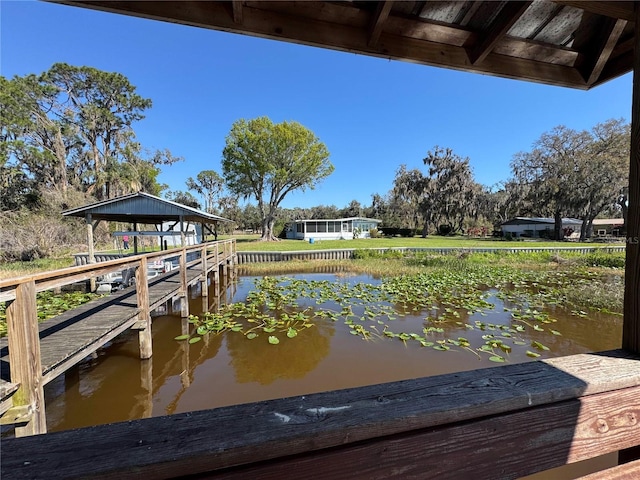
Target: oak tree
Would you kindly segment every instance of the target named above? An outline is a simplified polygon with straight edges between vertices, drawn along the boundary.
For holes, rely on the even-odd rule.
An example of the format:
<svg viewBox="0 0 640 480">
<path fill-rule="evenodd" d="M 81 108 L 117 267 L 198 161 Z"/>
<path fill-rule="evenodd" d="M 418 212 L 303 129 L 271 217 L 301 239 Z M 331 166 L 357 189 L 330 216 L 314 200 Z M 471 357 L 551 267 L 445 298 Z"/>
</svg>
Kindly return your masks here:
<svg viewBox="0 0 640 480">
<path fill-rule="evenodd" d="M 316 185 L 333 172 L 334 168 L 329 161 L 329 153 L 325 145 L 309 130 L 297 122 L 284 122 L 276 124 L 266 117 L 261 117 L 247 121 L 243 119 L 235 121 L 226 139 L 226 145 L 223 151 L 222 167 L 227 187 L 233 193 L 245 198 L 252 197 L 256 199 L 262 220 L 262 241 L 277 241 L 273 231 L 278 207 L 288 193 L 298 190 L 314 189 Z"/>
</svg>

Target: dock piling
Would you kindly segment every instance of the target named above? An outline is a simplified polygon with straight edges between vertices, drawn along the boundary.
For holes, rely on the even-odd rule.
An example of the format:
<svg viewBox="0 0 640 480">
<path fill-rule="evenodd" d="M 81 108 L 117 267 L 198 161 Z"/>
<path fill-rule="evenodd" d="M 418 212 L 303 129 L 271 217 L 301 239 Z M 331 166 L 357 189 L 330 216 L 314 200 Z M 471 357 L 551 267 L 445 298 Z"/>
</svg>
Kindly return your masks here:
<svg viewBox="0 0 640 480">
<path fill-rule="evenodd" d="M 34 280 L 16 286 L 16 296 L 7 309 L 7 326 L 8 330 L 11 382 L 21 384 L 18 390 L 13 396 L 13 407 L 24 410 L 25 406 L 31 414 L 26 426 L 16 427 L 16 437 L 47 433 L 41 360 L 36 302 L 36 289 Z M 11 415 L 11 408 L 7 414 Z"/>
</svg>

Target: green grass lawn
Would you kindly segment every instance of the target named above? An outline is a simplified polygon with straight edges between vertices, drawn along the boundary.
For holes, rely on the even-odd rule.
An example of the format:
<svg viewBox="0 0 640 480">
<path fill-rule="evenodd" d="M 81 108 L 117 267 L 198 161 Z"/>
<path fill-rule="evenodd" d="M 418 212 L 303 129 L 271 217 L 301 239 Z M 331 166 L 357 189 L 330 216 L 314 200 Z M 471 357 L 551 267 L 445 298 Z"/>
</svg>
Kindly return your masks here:
<svg viewBox="0 0 640 480">
<path fill-rule="evenodd" d="M 483 239 L 475 238 L 430 236 L 426 238 L 415 237 L 411 238 L 396 237 L 392 238 L 379 238 L 344 240 L 321 240 L 311 244 L 307 241 L 297 240 L 282 240 L 278 242 L 260 242 L 258 235 L 235 236 L 238 251 L 285 251 L 308 250 L 340 249 L 353 248 L 359 249 L 366 248 L 418 247 L 448 247 L 461 248 L 484 247 L 500 248 L 519 247 L 569 247 L 578 245 L 566 242 L 544 241 L 506 241 L 489 238 Z"/>
</svg>

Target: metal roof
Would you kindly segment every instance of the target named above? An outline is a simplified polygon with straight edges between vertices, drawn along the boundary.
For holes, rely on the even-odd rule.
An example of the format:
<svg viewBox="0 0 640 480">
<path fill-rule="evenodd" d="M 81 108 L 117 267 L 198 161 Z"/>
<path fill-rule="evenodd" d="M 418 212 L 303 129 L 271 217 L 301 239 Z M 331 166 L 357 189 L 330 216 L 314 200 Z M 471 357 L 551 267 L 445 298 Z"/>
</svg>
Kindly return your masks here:
<svg viewBox="0 0 640 480">
<path fill-rule="evenodd" d="M 301 219 L 292 221 L 291 223 L 296 223 L 319 222 L 325 222 L 333 221 L 331 222 L 344 221 L 350 221 L 359 220 L 371 222 L 382 223 L 382 220 L 366 218 L 367 217 L 348 217 L 344 218 L 322 219 Z"/>
<path fill-rule="evenodd" d="M 555 222 L 554 218 L 544 217 L 516 217 L 514 218 L 502 223 L 501 225 L 512 225 L 535 224 L 554 224 Z M 584 222 L 582 220 L 573 218 L 562 218 L 562 224 L 571 224 L 580 225 Z"/>
<path fill-rule="evenodd" d="M 67 216 L 85 217 L 89 214 L 93 220 L 102 220 L 146 224 L 157 224 L 166 221 L 181 221 L 203 223 L 231 222 L 231 220 L 201 211 L 197 209 L 142 192 L 137 192 L 62 212 L 62 215 Z"/>
<path fill-rule="evenodd" d="M 634 2 L 626 1 L 384 1 L 209 1 L 194 0 L 172 1 L 51 0 L 60 3 L 158 20 L 380 57 L 581 89 L 588 89 L 633 70 Z"/>
<path fill-rule="evenodd" d="M 604 219 L 594 219 L 592 223 L 594 226 L 597 225 L 620 225 L 620 226 L 624 225 L 624 218 L 606 218 Z"/>
</svg>

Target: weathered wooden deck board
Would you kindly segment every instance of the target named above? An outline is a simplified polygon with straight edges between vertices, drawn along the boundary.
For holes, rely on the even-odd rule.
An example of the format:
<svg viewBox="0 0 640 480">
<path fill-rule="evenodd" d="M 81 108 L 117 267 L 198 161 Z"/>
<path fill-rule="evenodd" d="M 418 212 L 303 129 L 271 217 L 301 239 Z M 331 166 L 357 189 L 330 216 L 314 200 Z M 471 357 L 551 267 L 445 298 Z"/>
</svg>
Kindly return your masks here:
<svg viewBox="0 0 640 480">
<path fill-rule="evenodd" d="M 138 314 L 137 298 L 135 289 L 130 287 L 121 292 L 91 301 L 79 307 L 47 320 L 39 325 L 40 347 L 45 383 L 56 377 L 49 374 L 78 354 L 83 355 L 67 366 L 67 368 L 99 348 L 113 338 L 112 332 L 128 328 Z M 152 279 L 149 283 L 149 303 L 152 310 L 178 294 L 181 289 L 179 271 L 173 271 Z M 0 378 L 8 380 L 10 376 L 7 337 L 0 338 Z M 187 269 L 187 279 L 189 286 L 200 281 L 202 271 L 196 268 Z"/>
<path fill-rule="evenodd" d="M 12 394 L 18 389 L 19 385 L 12 383 L 6 381 L 0 378 L 0 414 L 4 413 L 11 407 L 11 403 L 10 399 Z"/>
</svg>

